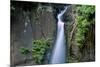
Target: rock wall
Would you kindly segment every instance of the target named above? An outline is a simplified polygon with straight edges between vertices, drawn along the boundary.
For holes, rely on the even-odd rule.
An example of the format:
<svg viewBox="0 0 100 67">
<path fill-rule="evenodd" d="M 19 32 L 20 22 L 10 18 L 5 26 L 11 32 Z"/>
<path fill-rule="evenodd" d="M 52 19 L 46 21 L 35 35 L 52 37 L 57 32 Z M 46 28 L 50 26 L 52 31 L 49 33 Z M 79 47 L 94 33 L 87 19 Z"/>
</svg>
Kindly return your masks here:
<svg viewBox="0 0 100 67">
<path fill-rule="evenodd" d="M 20 8 L 15 8 L 14 13 L 15 14 L 11 15 L 11 64 L 16 64 L 24 61 L 25 60 L 24 56 L 20 53 L 20 49 L 23 48 L 27 48 L 31 49 L 32 45 L 32 30 L 31 23 L 29 17 L 29 13 L 24 11 Z M 28 57 L 30 58 L 29 55 Z"/>
<path fill-rule="evenodd" d="M 51 38 L 52 40 L 52 36 L 55 34 L 53 32 L 55 31 L 56 25 L 54 16 L 52 7 L 51 6 L 39 5 L 37 10 L 36 11 L 32 10 L 32 14 L 31 17 L 32 21 L 31 19 L 32 23 L 33 37 L 33 39 L 42 39 L 42 38 L 46 39 Z"/>
<path fill-rule="evenodd" d="M 27 57 L 27 59 L 25 59 L 25 57 L 21 54 L 20 50 L 22 47 L 32 49 L 32 40 L 45 39 L 50 39 L 51 43 L 51 46 L 54 40 L 54 32 L 56 28 L 56 20 L 55 20 L 52 7 L 50 5 L 46 5 L 46 6 L 39 3 L 23 2 L 14 1 L 12 2 L 11 3 L 11 65 L 32 65 L 34 64 L 34 60 L 30 60 L 32 59 L 32 55 L 30 53 Z M 27 62 L 24 61 L 27 60 Z"/>
</svg>

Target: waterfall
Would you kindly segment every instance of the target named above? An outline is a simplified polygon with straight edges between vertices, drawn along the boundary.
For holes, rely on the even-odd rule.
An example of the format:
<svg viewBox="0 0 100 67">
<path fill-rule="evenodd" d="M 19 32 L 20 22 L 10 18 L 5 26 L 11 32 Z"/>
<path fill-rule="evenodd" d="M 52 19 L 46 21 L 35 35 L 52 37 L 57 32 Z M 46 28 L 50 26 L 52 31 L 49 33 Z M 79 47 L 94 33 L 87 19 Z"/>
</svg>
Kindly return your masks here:
<svg viewBox="0 0 100 67">
<path fill-rule="evenodd" d="M 66 55 L 65 51 L 66 51 L 65 47 L 66 48 L 65 44 L 65 40 L 64 36 L 65 38 L 64 33 L 64 23 L 61 19 L 63 15 L 66 11 L 67 10 L 67 6 L 66 5 L 65 9 L 60 12 L 57 17 L 58 21 L 57 28 L 57 37 L 56 41 L 53 52 L 52 54 L 50 63 L 52 64 L 61 63 L 65 63 L 65 56 L 66 58 L 65 54 Z"/>
</svg>

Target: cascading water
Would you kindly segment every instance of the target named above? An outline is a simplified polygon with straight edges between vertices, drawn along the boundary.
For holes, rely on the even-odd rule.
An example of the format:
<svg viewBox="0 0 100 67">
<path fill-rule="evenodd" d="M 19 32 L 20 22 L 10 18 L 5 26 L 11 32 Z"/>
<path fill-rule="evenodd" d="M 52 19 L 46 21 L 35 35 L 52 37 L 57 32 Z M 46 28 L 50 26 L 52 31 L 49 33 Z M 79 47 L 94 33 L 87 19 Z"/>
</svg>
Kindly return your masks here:
<svg viewBox="0 0 100 67">
<path fill-rule="evenodd" d="M 58 26 L 57 31 L 57 38 L 54 48 L 53 52 L 50 63 L 52 64 L 61 63 L 65 63 L 65 58 L 66 52 L 65 54 L 66 49 L 64 48 L 66 48 L 65 44 L 65 40 L 64 36 L 65 38 L 64 33 L 64 23 L 61 19 L 63 15 L 66 11 L 67 9 L 67 5 L 64 10 L 59 13 L 57 17 L 58 21 L 57 28 Z"/>
</svg>

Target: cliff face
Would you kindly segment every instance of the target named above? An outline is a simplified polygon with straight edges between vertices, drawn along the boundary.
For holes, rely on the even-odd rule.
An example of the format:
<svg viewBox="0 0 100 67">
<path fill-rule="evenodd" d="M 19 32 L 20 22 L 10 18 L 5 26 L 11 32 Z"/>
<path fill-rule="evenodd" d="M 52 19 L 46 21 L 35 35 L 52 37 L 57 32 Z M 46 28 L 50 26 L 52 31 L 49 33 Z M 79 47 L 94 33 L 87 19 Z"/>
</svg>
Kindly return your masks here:
<svg viewBox="0 0 100 67">
<path fill-rule="evenodd" d="M 76 32 L 75 32 L 76 31 L 76 15 L 73 10 L 74 9 L 74 5 L 69 5 L 68 8 L 65 14 L 64 14 L 63 19 L 64 22 L 65 22 L 65 39 L 66 39 L 66 48 L 67 50 L 66 50 L 66 61 L 67 63 L 70 63 L 70 62 L 76 62 L 78 57 L 79 57 L 79 54 L 78 53 L 81 53 L 79 52 L 79 49 L 74 39 L 76 39 L 74 38 L 76 36 L 74 35 Z M 73 56 L 75 57 L 73 58 Z M 73 59 L 72 58 L 73 58 Z M 73 60 L 74 59 L 74 60 Z"/>
<path fill-rule="evenodd" d="M 49 40 L 51 46 L 52 47 L 48 49 L 44 52 L 46 52 L 43 59 L 44 61 L 42 62 L 48 64 L 49 62 L 52 49 L 52 48 L 54 45 L 54 43 L 56 35 L 56 20 L 54 16 L 53 9 L 50 5 L 48 6 L 43 5 L 39 5 L 37 10 L 35 13 L 33 9 L 31 17 L 33 23 L 32 24 L 33 38 L 33 40 L 45 39 Z"/>
<path fill-rule="evenodd" d="M 32 59 L 32 55 L 30 53 L 27 57 L 27 61 L 26 63 L 25 60 L 26 60 L 25 57 L 20 53 L 20 49 L 23 48 L 27 48 L 32 49 L 32 40 L 45 39 L 51 39 L 51 41 L 54 41 L 54 32 L 56 28 L 56 21 L 53 14 L 53 10 L 51 6 L 46 6 L 40 5 L 38 2 L 37 4 L 33 3 L 19 2 L 11 2 L 11 65 L 27 65 L 34 64 L 32 60 L 32 63 L 31 60 L 29 62 L 28 60 L 30 59 Z M 30 7 L 30 4 L 34 5 L 32 6 L 34 7 Z"/>
<path fill-rule="evenodd" d="M 84 62 L 88 61 L 87 62 L 91 61 L 95 61 L 95 25 L 92 25 L 88 28 L 90 29 L 88 33 L 87 31 L 86 40 L 81 49 L 82 50 L 80 50 L 82 55 L 80 56 L 82 56 L 80 61 Z"/>
<path fill-rule="evenodd" d="M 14 12 L 15 13 L 11 14 L 11 62 L 12 64 L 16 64 L 22 62 L 24 62 L 22 61 L 26 59 L 22 56 L 24 55 L 21 55 L 20 50 L 21 48 L 26 47 L 30 49 L 31 49 L 32 45 L 32 30 L 31 23 L 29 17 L 29 13 L 24 11 L 22 10 L 24 9 L 17 7 L 19 8 L 12 7 L 15 9 L 13 10 Z M 29 57 L 30 59 L 30 56 Z"/>
<path fill-rule="evenodd" d="M 31 13 L 33 13 L 31 15 L 32 27 L 33 35 L 33 39 L 42 39 L 42 38 L 46 39 L 51 38 L 51 40 L 53 35 L 54 35 L 53 31 L 54 32 L 56 28 L 56 20 L 55 20 L 52 7 L 50 6 L 39 5 L 37 10 L 35 11 L 34 12 L 34 8 Z"/>
</svg>

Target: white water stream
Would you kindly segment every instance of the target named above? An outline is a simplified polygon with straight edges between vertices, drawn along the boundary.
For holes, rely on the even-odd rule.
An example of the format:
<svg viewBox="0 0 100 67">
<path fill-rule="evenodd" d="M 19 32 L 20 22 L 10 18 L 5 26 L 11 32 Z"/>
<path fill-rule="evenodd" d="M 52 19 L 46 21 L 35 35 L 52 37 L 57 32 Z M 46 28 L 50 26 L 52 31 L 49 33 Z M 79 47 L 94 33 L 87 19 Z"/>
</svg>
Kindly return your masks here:
<svg viewBox="0 0 100 67">
<path fill-rule="evenodd" d="M 66 53 L 65 54 L 66 49 L 64 48 L 66 48 L 65 43 L 64 28 L 64 23 L 61 19 L 64 13 L 66 12 L 67 8 L 66 6 L 65 9 L 60 12 L 57 17 L 58 21 L 57 28 L 57 38 L 54 48 L 53 52 L 50 63 L 52 64 L 61 63 L 65 63 L 65 59 Z"/>
</svg>

